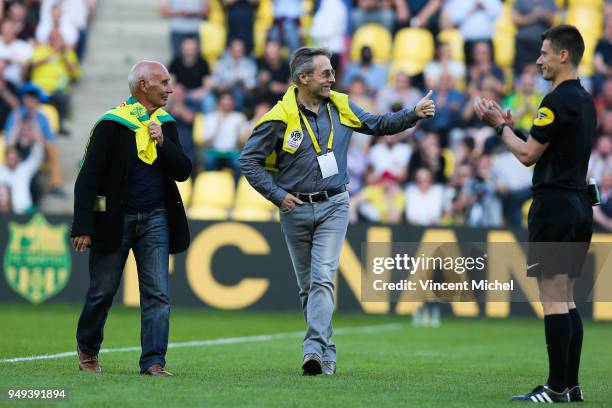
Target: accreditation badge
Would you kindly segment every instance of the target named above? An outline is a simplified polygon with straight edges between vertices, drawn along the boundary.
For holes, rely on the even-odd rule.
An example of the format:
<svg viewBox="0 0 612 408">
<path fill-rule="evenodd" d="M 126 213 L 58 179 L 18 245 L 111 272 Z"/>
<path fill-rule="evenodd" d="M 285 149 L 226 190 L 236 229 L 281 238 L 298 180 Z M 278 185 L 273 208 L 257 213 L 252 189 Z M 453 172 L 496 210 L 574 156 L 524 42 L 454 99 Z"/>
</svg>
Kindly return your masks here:
<svg viewBox="0 0 612 408">
<path fill-rule="evenodd" d="M 318 163 L 321 170 L 322 176 L 323 179 L 338 174 L 338 169 L 336 160 L 333 151 L 332 151 L 322 155 L 317 156 Z"/>
<path fill-rule="evenodd" d="M 284 150 L 293 151 L 293 152 L 297 150 L 300 145 L 302 141 L 304 136 L 302 131 L 298 130 L 295 130 L 291 132 L 289 136 L 285 138 L 285 143 Z"/>
</svg>

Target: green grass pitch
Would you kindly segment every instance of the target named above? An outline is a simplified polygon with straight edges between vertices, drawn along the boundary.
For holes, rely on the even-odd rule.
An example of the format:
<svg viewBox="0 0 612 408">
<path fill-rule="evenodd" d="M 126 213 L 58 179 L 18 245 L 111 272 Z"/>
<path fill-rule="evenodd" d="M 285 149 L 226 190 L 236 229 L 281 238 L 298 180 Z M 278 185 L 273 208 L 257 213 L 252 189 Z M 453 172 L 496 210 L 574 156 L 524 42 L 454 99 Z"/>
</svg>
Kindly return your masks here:
<svg viewBox="0 0 612 408">
<path fill-rule="evenodd" d="M 171 378 L 154 378 L 138 375 L 138 351 L 101 353 L 102 375 L 79 373 L 75 356 L 53 359 L 12 363 L 0 362 L 0 388 L 4 394 L 10 388 L 67 389 L 68 401 L 50 404 L 7 401 L 6 396 L 0 397 L 0 406 L 54 406 L 139 407 L 148 406 L 187 407 L 247 406 L 266 407 L 486 407 L 523 405 L 506 401 L 510 395 L 528 391 L 545 380 L 547 369 L 542 322 L 535 319 L 466 319 L 444 318 L 441 328 L 413 328 L 408 317 L 337 314 L 334 327 L 348 329 L 334 337 L 338 348 L 338 374 L 332 377 L 304 377 L 300 376 L 301 350 L 301 332 L 305 327 L 300 313 L 227 312 L 173 308 L 171 315 L 171 343 L 283 333 L 293 333 L 259 341 L 238 341 L 226 344 L 171 348 L 167 355 L 167 369 L 176 375 Z M 76 306 L 58 305 L 29 306 L 0 304 L 0 359 L 66 352 L 75 349 L 74 331 L 80 309 Z M 587 321 L 581 379 L 587 400 L 586 407 L 611 406 L 612 376 L 612 324 Z M 106 326 L 104 348 L 119 348 L 139 345 L 139 310 L 115 306 L 112 310 Z M 375 329 L 356 329 L 365 326 Z"/>
</svg>

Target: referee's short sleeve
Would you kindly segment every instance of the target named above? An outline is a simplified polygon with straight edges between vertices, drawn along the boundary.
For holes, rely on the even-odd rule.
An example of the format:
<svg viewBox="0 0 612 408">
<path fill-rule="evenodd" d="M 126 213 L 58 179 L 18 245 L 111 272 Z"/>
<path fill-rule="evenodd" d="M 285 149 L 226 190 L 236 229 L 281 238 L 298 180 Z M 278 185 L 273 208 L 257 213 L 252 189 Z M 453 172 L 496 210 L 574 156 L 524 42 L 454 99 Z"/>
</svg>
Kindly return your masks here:
<svg viewBox="0 0 612 408">
<path fill-rule="evenodd" d="M 531 129 L 530 134 L 534 139 L 543 144 L 550 143 L 560 129 L 560 125 L 562 117 L 562 105 L 558 98 L 553 94 L 548 94 L 543 100 L 534 119 Z"/>
</svg>

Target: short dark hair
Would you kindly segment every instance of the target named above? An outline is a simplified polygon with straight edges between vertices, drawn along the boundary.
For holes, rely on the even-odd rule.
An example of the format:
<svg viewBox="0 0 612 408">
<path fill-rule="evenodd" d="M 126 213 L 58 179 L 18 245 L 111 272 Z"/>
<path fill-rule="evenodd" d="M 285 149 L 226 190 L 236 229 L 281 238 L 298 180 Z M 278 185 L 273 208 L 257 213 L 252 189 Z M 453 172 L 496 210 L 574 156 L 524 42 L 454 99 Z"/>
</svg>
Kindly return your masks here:
<svg viewBox="0 0 612 408">
<path fill-rule="evenodd" d="M 549 40 L 554 51 L 558 53 L 562 50 L 568 50 L 570 62 L 574 68 L 578 67 L 584 53 L 585 47 L 583 38 L 579 31 L 575 26 L 569 25 L 558 25 L 544 32 L 541 36 L 542 41 Z"/>
<path fill-rule="evenodd" d="M 322 55 L 330 59 L 331 59 L 331 52 L 324 48 L 320 48 L 300 47 L 293 54 L 290 61 L 290 73 L 292 82 L 299 85 L 299 75 L 304 73 L 307 74 L 313 72 L 314 68 L 314 64 L 313 61 L 315 56 Z"/>
</svg>

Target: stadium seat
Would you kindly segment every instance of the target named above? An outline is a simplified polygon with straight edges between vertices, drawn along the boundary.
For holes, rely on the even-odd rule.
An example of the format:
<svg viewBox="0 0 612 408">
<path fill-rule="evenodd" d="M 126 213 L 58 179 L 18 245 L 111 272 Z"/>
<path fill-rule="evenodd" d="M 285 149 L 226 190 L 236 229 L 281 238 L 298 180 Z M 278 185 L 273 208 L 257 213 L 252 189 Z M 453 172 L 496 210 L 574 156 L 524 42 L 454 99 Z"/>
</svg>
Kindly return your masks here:
<svg viewBox="0 0 612 408">
<path fill-rule="evenodd" d="M 402 72 L 410 76 L 416 75 L 423 71 L 424 68 L 421 63 L 413 61 L 394 61 L 389 68 L 388 76 L 389 84 L 393 85 L 398 72 Z"/>
<path fill-rule="evenodd" d="M 463 62 L 465 60 L 464 51 L 464 41 L 462 35 L 460 31 L 456 29 L 445 29 L 438 34 L 437 38 L 438 42 L 443 43 L 449 43 L 451 50 L 451 55 L 453 60 L 459 61 Z"/>
<path fill-rule="evenodd" d="M 218 58 L 225 51 L 226 43 L 226 29 L 224 25 L 209 21 L 205 21 L 200 24 L 199 31 L 201 53 L 203 57 L 207 62 L 212 71 L 215 66 Z"/>
<path fill-rule="evenodd" d="M 528 218 L 529 210 L 531 206 L 532 202 L 532 199 L 528 199 L 522 206 L 521 211 L 522 215 L 522 219 L 521 223 L 524 228 L 527 228 L 528 222 Z"/>
<path fill-rule="evenodd" d="M 198 174 L 195 181 L 191 199 L 191 205 L 188 214 L 190 218 L 195 219 L 218 220 L 223 220 L 228 218 L 228 212 L 233 203 L 235 192 L 234 181 L 231 172 L 219 171 L 208 171 Z"/>
<path fill-rule="evenodd" d="M 422 72 L 426 64 L 434 58 L 435 49 L 433 35 L 427 29 L 413 28 L 405 28 L 398 31 L 395 36 L 393 44 L 393 59 L 394 63 L 400 62 L 407 66 L 413 65 L 410 74 L 413 75 Z"/>
<path fill-rule="evenodd" d="M 603 6 L 604 0 L 568 0 L 568 8 L 570 8 L 578 6 L 586 7 L 590 7 L 597 10 L 601 10 Z"/>
<path fill-rule="evenodd" d="M 232 212 L 232 217 L 234 220 L 247 221 L 271 221 L 273 218 L 273 213 L 277 208 L 274 204 L 267 200 L 256 191 L 248 182 L 244 176 L 239 179 L 236 194 L 235 206 Z"/>
<path fill-rule="evenodd" d="M 595 9 L 591 7 L 579 6 L 568 8 L 566 23 L 576 26 L 583 36 L 591 35 L 597 38 L 601 36 L 603 24 L 603 16 L 601 10 Z"/>
<path fill-rule="evenodd" d="M 445 177 L 450 180 L 452 177 L 454 173 L 455 169 L 455 158 L 454 154 L 452 150 L 448 148 L 444 148 L 443 150 L 442 148 L 442 154 L 445 160 L 445 166 L 443 170 Z"/>
<path fill-rule="evenodd" d="M 46 116 L 52 129 L 54 133 L 58 133 L 60 129 L 60 121 L 59 114 L 57 110 L 54 105 L 48 104 L 41 104 L 40 107 L 41 112 Z"/>
<path fill-rule="evenodd" d="M 195 114 L 194 118 L 192 134 L 193 140 L 196 146 L 202 146 L 205 140 L 204 135 L 204 114 L 200 112 Z"/>
<path fill-rule="evenodd" d="M 381 64 L 385 64 L 389 62 L 391 56 L 392 42 L 392 37 L 388 30 L 382 26 L 377 24 L 370 23 L 362 26 L 353 34 L 351 48 L 351 60 L 357 62 L 360 60 L 361 50 L 364 46 L 368 46 L 371 48 L 373 55 L 373 62 Z"/>
<path fill-rule="evenodd" d="M 210 6 L 210 10 L 208 16 L 208 21 L 224 26 L 227 24 L 223 5 L 222 6 L 221 0 L 210 0 L 209 2 Z"/>
<path fill-rule="evenodd" d="M 515 54 L 515 31 L 508 31 L 508 27 L 502 26 L 503 28 L 496 29 L 493 39 L 494 49 L 494 58 L 495 64 L 503 68 L 509 68 L 513 65 Z"/>
<path fill-rule="evenodd" d="M 256 58 L 262 57 L 264 52 L 267 36 L 274 19 L 273 10 L 273 0 L 260 0 L 257 9 L 255 17 L 253 37 L 254 41 L 254 54 Z"/>
<path fill-rule="evenodd" d="M 179 192 L 185 208 L 189 207 L 190 203 L 191 195 L 192 195 L 193 183 L 191 178 L 188 178 L 186 181 L 182 182 L 176 182 Z"/>
</svg>

